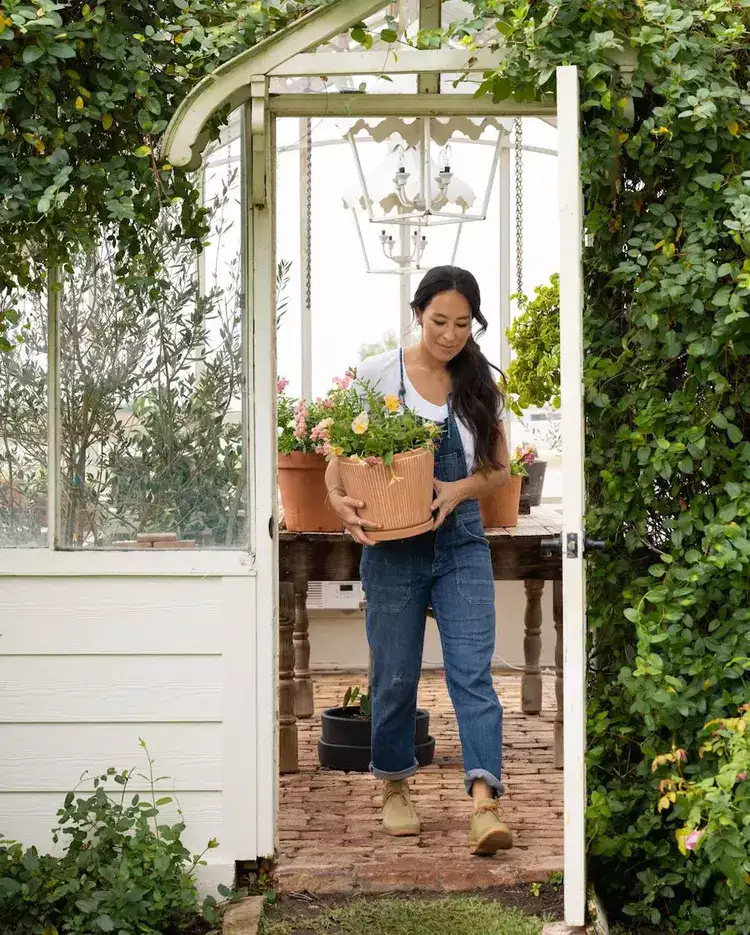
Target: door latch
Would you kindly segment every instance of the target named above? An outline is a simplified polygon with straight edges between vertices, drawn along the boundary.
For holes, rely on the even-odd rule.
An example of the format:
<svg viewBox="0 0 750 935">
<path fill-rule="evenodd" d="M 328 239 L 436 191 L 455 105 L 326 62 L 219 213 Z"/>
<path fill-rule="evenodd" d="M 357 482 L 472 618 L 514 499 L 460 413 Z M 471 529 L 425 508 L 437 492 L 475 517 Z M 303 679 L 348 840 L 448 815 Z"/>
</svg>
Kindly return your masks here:
<svg viewBox="0 0 750 935">
<path fill-rule="evenodd" d="M 540 553 L 542 558 L 550 558 L 554 554 L 560 554 L 562 551 L 562 540 L 560 536 L 541 540 L 540 545 Z M 579 545 L 577 533 L 568 533 L 566 537 L 566 542 L 565 557 L 574 559 L 579 557 Z M 584 557 L 594 551 L 604 551 L 605 547 L 605 541 L 584 538 Z"/>
</svg>

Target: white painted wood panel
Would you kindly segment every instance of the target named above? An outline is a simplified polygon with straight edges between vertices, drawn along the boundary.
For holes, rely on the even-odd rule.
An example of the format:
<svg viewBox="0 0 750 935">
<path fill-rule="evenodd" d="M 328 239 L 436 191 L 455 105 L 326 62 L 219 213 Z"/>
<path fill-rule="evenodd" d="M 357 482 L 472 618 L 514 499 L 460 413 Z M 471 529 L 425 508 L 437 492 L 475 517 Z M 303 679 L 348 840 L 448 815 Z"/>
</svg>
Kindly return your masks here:
<svg viewBox="0 0 750 935">
<path fill-rule="evenodd" d="M 221 727 L 216 724 L 0 724 L 0 792 L 56 792 L 64 794 L 75 787 L 85 770 L 91 775 L 100 774 L 113 767 L 146 774 L 148 765 L 146 754 L 139 746 L 139 738 L 143 738 L 155 763 L 156 775 L 169 777 L 167 784 L 180 790 L 201 791 L 220 791 L 222 784 L 221 767 L 222 749 Z M 134 777 L 133 787 L 139 791 L 145 788 L 144 780 Z"/>
<path fill-rule="evenodd" d="M 131 577 L 148 578 L 169 577 L 178 581 L 186 577 L 198 578 L 232 576 L 246 577 L 254 574 L 254 562 L 252 554 L 242 551 L 198 550 L 104 550 L 50 551 L 43 549 L 0 549 L 0 577 L 21 577 L 42 578 L 55 576 L 74 577 L 107 577 L 114 578 Z"/>
<path fill-rule="evenodd" d="M 221 652 L 223 617 L 222 579 L 187 578 L 180 580 L 148 579 L 62 578 L 48 579 L 4 578 L 0 587 L 0 655 L 17 654 L 213 654 Z"/>
<path fill-rule="evenodd" d="M 136 656 L 62 657 L 32 657 L 0 657 L 0 723 L 27 722 L 95 722 L 218 721 L 221 717 L 221 657 Z"/>
<path fill-rule="evenodd" d="M 63 848 L 62 842 L 55 847 L 52 840 L 52 829 L 57 826 L 57 810 L 62 807 L 65 796 L 57 793 L 1 793 L 0 798 L 0 815 L 2 819 L 0 831 L 7 839 L 20 841 L 24 846 L 36 846 L 42 852 L 60 853 Z M 179 803 L 187 826 L 182 840 L 193 853 L 202 852 L 210 838 L 215 837 L 220 841 L 222 797 L 220 793 L 193 793 L 187 792 L 179 795 Z M 166 823 L 173 823 L 178 819 L 176 803 L 160 809 L 160 818 Z M 160 787 L 160 794 L 167 796 L 170 789 Z"/>
</svg>

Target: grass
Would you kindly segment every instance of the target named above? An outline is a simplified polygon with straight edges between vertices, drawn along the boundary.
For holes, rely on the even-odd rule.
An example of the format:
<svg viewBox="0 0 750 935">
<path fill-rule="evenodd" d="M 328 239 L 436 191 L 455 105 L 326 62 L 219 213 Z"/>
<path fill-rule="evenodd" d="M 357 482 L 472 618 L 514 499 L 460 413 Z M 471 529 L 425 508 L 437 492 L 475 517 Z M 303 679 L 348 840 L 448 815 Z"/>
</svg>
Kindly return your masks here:
<svg viewBox="0 0 750 935">
<path fill-rule="evenodd" d="M 295 913 L 296 918 L 283 919 L 284 913 L 266 906 L 260 931 L 262 935 L 395 935 L 539 935 L 546 920 L 503 905 L 495 901 L 475 896 L 454 896 L 431 899 L 387 898 L 375 900 L 354 899 L 344 905 L 301 914 Z"/>
</svg>

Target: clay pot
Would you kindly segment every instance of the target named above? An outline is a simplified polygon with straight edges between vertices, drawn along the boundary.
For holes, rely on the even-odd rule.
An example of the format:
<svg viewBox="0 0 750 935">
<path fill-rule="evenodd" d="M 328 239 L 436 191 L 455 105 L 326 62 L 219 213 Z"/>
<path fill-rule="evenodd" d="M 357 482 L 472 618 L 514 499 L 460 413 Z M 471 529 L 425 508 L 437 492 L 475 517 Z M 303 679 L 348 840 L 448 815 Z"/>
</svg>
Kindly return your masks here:
<svg viewBox="0 0 750 935">
<path fill-rule="evenodd" d="M 278 481 L 284 512 L 285 525 L 288 530 L 296 532 L 340 532 L 344 529 L 341 520 L 329 504 L 325 482 L 326 462 L 324 456 L 313 453 L 293 452 L 289 454 L 278 453 Z"/>
<path fill-rule="evenodd" d="M 483 524 L 486 529 L 517 526 L 520 500 L 523 477 L 512 475 L 507 484 L 499 489 L 491 496 L 480 501 L 480 510 Z"/>
<path fill-rule="evenodd" d="M 348 496 L 366 503 L 361 515 L 368 521 L 379 524 L 382 528 L 377 531 L 367 531 L 368 537 L 376 541 L 404 539 L 419 535 L 430 530 L 433 523 L 431 508 L 433 499 L 434 453 L 422 448 L 396 455 L 392 467 L 386 466 L 381 460 L 371 463 L 354 461 L 348 458 L 340 458 L 339 465 L 342 484 Z"/>
<path fill-rule="evenodd" d="M 547 462 L 537 460 L 526 466 L 527 476 L 523 478 L 522 491 L 522 495 L 528 494 L 531 506 L 541 506 L 541 501 L 546 471 Z"/>
</svg>

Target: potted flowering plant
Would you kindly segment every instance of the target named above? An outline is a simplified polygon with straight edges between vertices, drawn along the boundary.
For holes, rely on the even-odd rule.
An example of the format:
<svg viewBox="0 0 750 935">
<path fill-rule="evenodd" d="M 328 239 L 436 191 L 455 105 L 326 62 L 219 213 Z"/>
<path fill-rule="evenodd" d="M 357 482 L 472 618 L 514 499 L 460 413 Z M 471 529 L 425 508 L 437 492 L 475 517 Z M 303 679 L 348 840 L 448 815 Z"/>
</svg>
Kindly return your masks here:
<svg viewBox="0 0 750 935">
<path fill-rule="evenodd" d="M 521 495 L 528 495 L 531 506 L 539 506 L 541 502 L 547 463 L 539 459 L 536 445 L 525 443 L 515 448 L 515 460 L 524 466 L 526 473 L 522 484 Z"/>
<path fill-rule="evenodd" d="M 480 511 L 485 529 L 517 526 L 518 519 L 522 484 L 526 476 L 526 465 L 518 458 L 518 448 L 510 460 L 510 475 L 508 483 L 480 501 Z"/>
<path fill-rule="evenodd" d="M 435 444 L 441 430 L 435 424 L 421 419 L 415 412 L 402 408 L 397 397 L 378 393 L 368 381 L 358 379 L 355 371 L 351 371 L 329 395 L 329 408 L 326 416 L 315 428 L 328 457 L 339 458 L 341 480 L 347 496 L 365 503 L 363 518 L 382 527 L 377 532 L 367 531 L 375 541 L 410 538 L 429 530 L 433 524 L 432 512 Z"/>
<path fill-rule="evenodd" d="M 363 692 L 357 687 L 349 687 L 346 692 L 341 706 L 322 711 L 322 736 L 318 743 L 319 763 L 325 768 L 350 772 L 368 772 L 371 759 L 371 699 L 369 691 Z M 433 762 L 436 741 L 429 733 L 429 712 L 418 708 L 415 715 L 415 755 L 421 767 L 428 766 Z"/>
<path fill-rule="evenodd" d="M 278 401 L 277 410 L 278 428 L 278 480 L 284 513 L 285 525 L 290 531 L 339 532 L 343 529 L 341 521 L 328 502 L 325 481 L 326 462 L 324 441 L 316 428 L 324 419 L 330 403 L 329 399 L 320 399 L 310 403 L 303 399 L 295 399 L 287 394 L 288 381 L 280 378 L 277 383 Z"/>
</svg>

